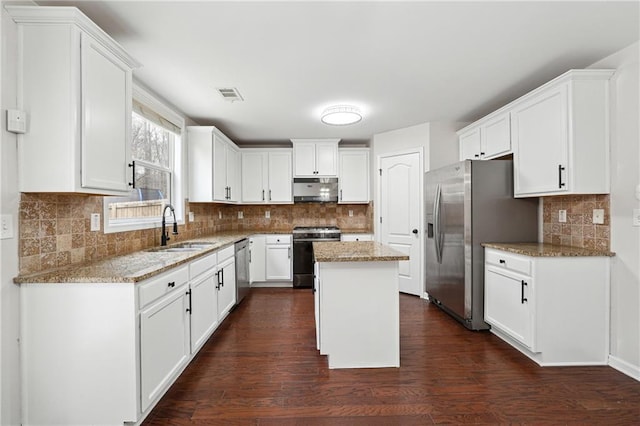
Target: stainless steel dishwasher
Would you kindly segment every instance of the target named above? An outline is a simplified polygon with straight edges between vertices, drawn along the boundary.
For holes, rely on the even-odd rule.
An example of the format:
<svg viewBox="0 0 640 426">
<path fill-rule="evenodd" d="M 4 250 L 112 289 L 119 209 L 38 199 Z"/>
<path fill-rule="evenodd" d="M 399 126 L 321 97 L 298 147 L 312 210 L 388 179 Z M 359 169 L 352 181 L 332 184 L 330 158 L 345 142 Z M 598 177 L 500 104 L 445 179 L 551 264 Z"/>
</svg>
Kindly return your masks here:
<svg viewBox="0 0 640 426">
<path fill-rule="evenodd" d="M 236 279 L 236 305 L 239 304 L 248 293 L 250 289 L 249 270 L 249 254 L 248 239 L 244 239 L 235 243 L 235 257 Z"/>
</svg>

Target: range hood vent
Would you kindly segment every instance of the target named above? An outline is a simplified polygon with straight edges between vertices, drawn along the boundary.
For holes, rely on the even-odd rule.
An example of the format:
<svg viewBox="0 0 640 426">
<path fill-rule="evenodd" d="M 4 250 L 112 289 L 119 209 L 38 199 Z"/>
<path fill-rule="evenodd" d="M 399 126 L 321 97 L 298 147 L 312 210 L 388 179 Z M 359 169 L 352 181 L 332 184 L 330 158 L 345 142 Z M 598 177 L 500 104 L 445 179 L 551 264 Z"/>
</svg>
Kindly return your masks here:
<svg viewBox="0 0 640 426">
<path fill-rule="evenodd" d="M 237 89 L 237 88 L 233 87 L 231 88 L 218 88 L 216 89 L 225 100 L 228 101 L 233 102 L 238 101 L 242 101 L 244 100 Z"/>
</svg>

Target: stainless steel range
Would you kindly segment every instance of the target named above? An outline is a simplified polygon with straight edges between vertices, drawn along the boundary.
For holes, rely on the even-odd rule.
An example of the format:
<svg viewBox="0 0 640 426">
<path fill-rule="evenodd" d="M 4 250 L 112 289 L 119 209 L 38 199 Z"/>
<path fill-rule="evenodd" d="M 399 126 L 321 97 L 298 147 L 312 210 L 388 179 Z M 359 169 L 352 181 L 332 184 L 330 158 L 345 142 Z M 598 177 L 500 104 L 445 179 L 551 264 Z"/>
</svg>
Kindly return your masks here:
<svg viewBox="0 0 640 426">
<path fill-rule="evenodd" d="M 315 241 L 339 241 L 341 233 L 339 228 L 334 226 L 329 226 L 325 227 L 295 227 L 293 231 L 293 288 L 312 288 L 313 284 L 314 264 L 312 243 Z"/>
</svg>

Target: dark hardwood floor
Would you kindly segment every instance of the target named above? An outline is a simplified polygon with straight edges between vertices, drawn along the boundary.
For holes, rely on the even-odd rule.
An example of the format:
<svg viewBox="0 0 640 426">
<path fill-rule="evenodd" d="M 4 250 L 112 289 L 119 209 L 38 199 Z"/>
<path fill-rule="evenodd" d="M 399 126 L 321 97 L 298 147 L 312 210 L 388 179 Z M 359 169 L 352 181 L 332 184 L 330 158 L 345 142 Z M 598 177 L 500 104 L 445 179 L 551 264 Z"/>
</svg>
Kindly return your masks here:
<svg viewBox="0 0 640 426">
<path fill-rule="evenodd" d="M 144 425 L 420 425 L 448 423 L 453 424 L 575 424 L 640 425 L 640 383 L 609 367 L 541 367 L 490 333 L 468 331 L 435 307 L 416 297 L 401 295 L 401 368 L 328 370 L 326 358 L 316 352 L 312 293 L 307 290 L 279 289 L 253 289 L 251 293 L 214 334 L 191 364 L 146 419 Z"/>
</svg>

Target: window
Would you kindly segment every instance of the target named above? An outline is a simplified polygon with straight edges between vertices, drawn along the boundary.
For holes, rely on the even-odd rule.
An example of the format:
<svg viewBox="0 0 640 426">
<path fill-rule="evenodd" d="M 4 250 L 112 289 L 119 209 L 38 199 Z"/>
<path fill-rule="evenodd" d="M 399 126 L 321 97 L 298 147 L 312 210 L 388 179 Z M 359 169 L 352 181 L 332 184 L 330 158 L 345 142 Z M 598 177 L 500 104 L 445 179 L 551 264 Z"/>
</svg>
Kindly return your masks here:
<svg viewBox="0 0 640 426">
<path fill-rule="evenodd" d="M 132 118 L 131 166 L 133 175 L 132 189 L 128 196 L 114 197 L 105 197 L 104 203 L 105 233 L 148 228 L 159 226 L 164 208 L 167 204 L 172 204 L 176 210 L 176 216 L 182 221 L 182 207 L 178 202 L 180 192 L 179 177 L 181 129 L 156 111 L 164 107 L 139 88 L 137 93 L 142 93 L 148 102 L 143 103 L 134 98 Z M 148 104 L 157 107 L 153 110 Z"/>
</svg>

